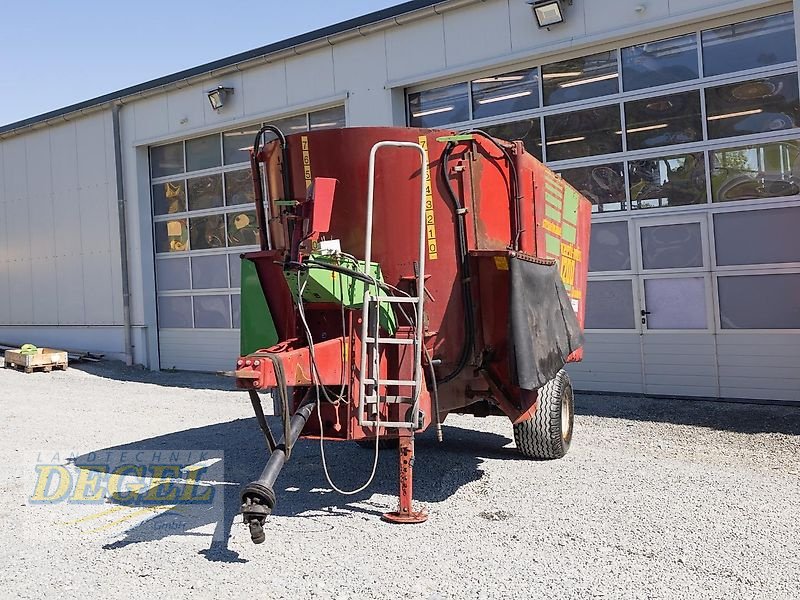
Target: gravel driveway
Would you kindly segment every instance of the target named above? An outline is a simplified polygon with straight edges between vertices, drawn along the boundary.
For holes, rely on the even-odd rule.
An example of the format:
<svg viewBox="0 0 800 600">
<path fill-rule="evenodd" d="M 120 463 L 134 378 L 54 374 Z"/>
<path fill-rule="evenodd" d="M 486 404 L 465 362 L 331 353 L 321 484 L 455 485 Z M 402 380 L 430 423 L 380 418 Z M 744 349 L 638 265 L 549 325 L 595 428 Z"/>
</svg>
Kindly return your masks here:
<svg viewBox="0 0 800 600">
<path fill-rule="evenodd" d="M 396 504 L 396 459 L 390 450 L 382 455 L 375 483 L 364 493 L 344 498 L 327 489 L 315 443 L 300 442 L 278 482 L 278 507 L 266 526 L 267 543 L 253 546 L 247 528 L 237 520 L 239 485 L 256 477 L 265 461 L 265 449 L 245 394 L 229 390 L 230 380 L 210 375 L 145 372 L 105 362 L 44 375 L 0 370 L 0 565 L 0 597 L 71 598 L 154 596 L 169 598 L 742 598 L 797 599 L 800 593 L 800 408 L 597 396 L 578 397 L 574 444 L 565 460 L 550 462 L 522 461 L 513 448 L 510 423 L 504 418 L 448 417 L 442 445 L 429 432 L 419 438 L 414 494 L 431 512 L 427 524 L 396 527 L 380 522 L 379 515 Z M 67 454 L 155 450 L 211 450 L 224 458 L 213 487 L 226 506 L 183 520 L 105 500 L 100 503 L 31 503 L 37 462 L 68 463 Z M 370 470 L 371 453 L 348 443 L 328 446 L 332 476 L 340 486 L 357 487 Z"/>
</svg>

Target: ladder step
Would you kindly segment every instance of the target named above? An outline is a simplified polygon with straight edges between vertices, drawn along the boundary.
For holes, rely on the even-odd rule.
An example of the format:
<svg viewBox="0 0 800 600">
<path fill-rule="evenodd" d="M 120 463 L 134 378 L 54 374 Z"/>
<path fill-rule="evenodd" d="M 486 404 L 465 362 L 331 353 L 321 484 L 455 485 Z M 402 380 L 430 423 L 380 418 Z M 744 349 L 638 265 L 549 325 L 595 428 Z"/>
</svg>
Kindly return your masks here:
<svg viewBox="0 0 800 600">
<path fill-rule="evenodd" d="M 368 301 L 374 302 L 374 301 L 390 303 L 419 303 L 419 297 L 392 296 L 370 296 Z"/>
<path fill-rule="evenodd" d="M 376 341 L 380 344 L 405 345 L 413 345 L 416 341 L 412 338 L 391 338 L 379 337 L 377 338 L 369 336 L 364 340 L 368 343 L 375 343 Z"/>
<path fill-rule="evenodd" d="M 365 405 L 374 405 L 380 402 L 393 404 L 412 403 L 413 399 L 412 397 L 391 395 L 377 397 L 376 395 L 364 396 L 363 403 Z"/>
<path fill-rule="evenodd" d="M 415 387 L 417 384 L 415 380 L 411 380 L 380 379 L 380 385 L 393 386 L 404 386 Z M 373 378 L 366 378 L 361 381 L 365 384 L 375 385 L 379 383 Z"/>
</svg>

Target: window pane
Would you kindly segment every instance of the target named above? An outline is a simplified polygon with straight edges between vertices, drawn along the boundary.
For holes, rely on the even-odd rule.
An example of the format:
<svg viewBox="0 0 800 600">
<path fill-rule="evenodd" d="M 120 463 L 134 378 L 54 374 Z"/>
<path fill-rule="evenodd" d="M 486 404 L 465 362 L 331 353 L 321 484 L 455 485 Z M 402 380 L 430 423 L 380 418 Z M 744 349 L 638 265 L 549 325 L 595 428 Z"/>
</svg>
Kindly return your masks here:
<svg viewBox="0 0 800 600">
<path fill-rule="evenodd" d="M 618 69 L 616 51 L 609 51 L 543 66 L 542 70 L 544 105 L 550 105 L 580 100 L 591 99 L 610 94 L 619 93 Z"/>
<path fill-rule="evenodd" d="M 187 171 L 193 171 L 221 166 L 220 145 L 220 139 L 218 134 L 214 134 L 207 136 L 186 141 L 186 151 Z"/>
<path fill-rule="evenodd" d="M 228 288 L 227 255 L 213 255 L 211 256 L 195 256 L 191 258 L 192 289 Z"/>
<path fill-rule="evenodd" d="M 545 117 L 545 124 L 547 144 L 547 161 L 554 161 L 594 155 L 622 152 L 621 130 L 619 105 L 613 105 Z"/>
<path fill-rule="evenodd" d="M 309 116 L 311 130 L 338 128 L 345 127 L 345 110 L 343 106 L 340 106 L 311 113 Z"/>
<path fill-rule="evenodd" d="M 189 263 L 189 258 L 173 258 L 156 260 L 156 273 L 158 288 L 161 291 L 176 290 L 190 290 Z"/>
<path fill-rule="evenodd" d="M 602 271 L 613 271 L 630 270 L 631 266 L 628 230 L 628 224 L 625 220 L 615 222 L 604 222 L 592 223 L 589 259 L 590 258 L 589 270 L 593 272 Z"/>
<path fill-rule="evenodd" d="M 185 181 L 181 181 L 169 182 L 161 184 L 156 184 L 152 186 L 153 211 L 155 215 L 173 214 L 186 211 Z"/>
<path fill-rule="evenodd" d="M 231 295 L 232 318 L 232 322 L 233 328 L 240 328 L 240 295 Z"/>
<path fill-rule="evenodd" d="M 192 328 L 192 306 L 191 297 L 187 296 L 158 297 L 158 317 L 159 327 L 166 328 Z"/>
<path fill-rule="evenodd" d="M 150 151 L 151 169 L 152 177 L 155 178 L 182 173 L 184 169 L 183 144 L 180 142 L 161 146 L 151 147 Z"/>
<path fill-rule="evenodd" d="M 785 274 L 747 275 L 718 277 L 718 285 L 721 323 L 723 329 L 800 329 L 800 274 Z"/>
<path fill-rule="evenodd" d="M 717 202 L 750 199 L 780 197 L 800 194 L 800 182 L 795 175 L 798 156 L 798 145 L 796 141 L 785 141 L 710 152 L 712 175 L 712 201 Z"/>
<path fill-rule="evenodd" d="M 797 127 L 800 120 L 800 99 L 798 95 L 798 79 L 796 73 L 792 73 L 706 89 L 706 107 L 709 138 L 717 138 L 782 130 Z"/>
<path fill-rule="evenodd" d="M 254 139 L 260 127 L 257 123 L 251 126 L 223 133 L 223 146 L 224 162 L 226 165 L 246 162 L 249 163 L 249 150 L 253 147 Z"/>
<path fill-rule="evenodd" d="M 793 16 L 790 12 L 704 31 L 702 35 L 704 74 L 709 76 L 794 61 L 796 56 Z"/>
<path fill-rule="evenodd" d="M 413 127 L 436 127 L 452 123 L 469 120 L 468 91 L 467 83 L 461 83 L 415 93 L 408 94 L 409 116 L 409 125 Z"/>
<path fill-rule="evenodd" d="M 228 254 L 230 278 L 230 287 L 238 290 L 241 286 L 241 262 L 240 253 Z"/>
<path fill-rule="evenodd" d="M 225 295 L 214 295 L 210 296 L 193 296 L 195 328 L 231 328 L 230 301 L 229 296 Z"/>
<path fill-rule="evenodd" d="M 683 36 L 641 44 L 622 49 L 623 87 L 628 91 L 680 82 L 698 78 L 698 58 L 696 34 L 689 34 Z"/>
<path fill-rule="evenodd" d="M 623 162 L 561 170 L 562 177 L 592 203 L 592 212 L 611 212 L 624 210 L 626 205 L 625 194 L 624 171 Z"/>
<path fill-rule="evenodd" d="M 632 286 L 631 280 L 613 280 L 609 281 L 589 280 L 587 290 L 587 301 L 585 323 L 586 329 L 635 329 L 635 319 Z"/>
<path fill-rule="evenodd" d="M 157 253 L 178 252 L 188 250 L 188 242 L 189 238 L 187 220 L 185 219 L 177 219 L 168 221 L 155 223 L 155 245 Z"/>
<path fill-rule="evenodd" d="M 195 178 L 187 180 L 188 188 L 188 203 L 190 211 L 208 209 L 222 207 L 223 203 L 222 192 L 222 179 L 221 175 L 212 175 L 208 176 Z"/>
<path fill-rule="evenodd" d="M 193 250 L 198 250 L 225 247 L 225 232 L 224 234 L 225 223 L 223 215 L 209 215 L 211 216 L 195 217 L 190 220 L 191 246 Z"/>
<path fill-rule="evenodd" d="M 721 266 L 800 262 L 800 241 L 797 236 L 800 231 L 800 208 L 792 207 L 763 210 L 721 213 L 713 215 L 717 263 Z"/>
<path fill-rule="evenodd" d="M 538 69 L 534 68 L 494 76 L 477 79 L 472 82 L 473 104 L 473 118 L 480 118 L 533 109 L 539 107 L 538 76 Z"/>
<path fill-rule="evenodd" d="M 232 247 L 237 246 L 258 245 L 260 238 L 255 210 L 250 210 L 234 213 L 227 214 L 228 226 L 228 245 Z"/>
<path fill-rule="evenodd" d="M 275 126 L 285 135 L 289 135 L 301 132 L 308 131 L 308 118 L 306 114 L 302 114 L 276 120 L 268 121 L 268 124 Z M 265 133 L 263 138 L 264 143 L 276 137 L 270 133 Z"/>
<path fill-rule="evenodd" d="M 539 118 L 535 118 L 495 125 L 489 125 L 481 128 L 487 133 L 502 140 L 511 141 L 521 140 L 524 144 L 527 152 L 534 156 L 539 160 L 542 161 L 542 149 L 540 123 Z"/>
<path fill-rule="evenodd" d="M 692 91 L 625 103 L 627 141 L 629 150 L 636 150 L 668 145 L 699 141 L 703 138 L 700 99 L 699 91 Z"/>
<path fill-rule="evenodd" d="M 629 175 L 631 206 L 633 209 L 656 208 L 671 206 L 681 206 L 707 203 L 704 153 L 695 153 L 664 158 L 656 158 L 629 162 Z"/>
<path fill-rule="evenodd" d="M 661 269 L 702 267 L 704 263 L 702 252 L 701 225 L 697 223 L 682 223 L 678 224 L 641 227 L 641 245 L 643 269 Z"/>
<path fill-rule="evenodd" d="M 255 196 L 253 180 L 250 170 L 237 171 L 225 173 L 225 183 L 226 205 L 230 206 L 235 205 L 253 203 L 255 202 Z"/>
<path fill-rule="evenodd" d="M 701 276 L 691 278 L 669 278 L 645 279 L 644 284 L 646 310 L 650 312 L 646 321 L 648 329 L 707 329 L 707 323 L 705 281 Z"/>
</svg>

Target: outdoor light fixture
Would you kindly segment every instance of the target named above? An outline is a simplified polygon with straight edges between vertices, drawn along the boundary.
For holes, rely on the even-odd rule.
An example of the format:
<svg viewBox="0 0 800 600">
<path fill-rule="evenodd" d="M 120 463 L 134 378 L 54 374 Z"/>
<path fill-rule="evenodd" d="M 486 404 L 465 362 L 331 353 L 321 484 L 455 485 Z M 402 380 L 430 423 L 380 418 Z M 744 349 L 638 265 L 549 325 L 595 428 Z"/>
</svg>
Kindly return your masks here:
<svg viewBox="0 0 800 600">
<path fill-rule="evenodd" d="M 564 22 L 564 6 L 565 2 L 562 0 L 527 0 L 528 4 L 532 5 L 539 28 L 546 28 Z M 569 4 L 573 3 L 569 0 Z"/>
<path fill-rule="evenodd" d="M 210 104 L 214 110 L 220 110 L 224 105 L 228 95 L 233 94 L 234 90 L 233 88 L 219 86 L 207 93 Z"/>
</svg>

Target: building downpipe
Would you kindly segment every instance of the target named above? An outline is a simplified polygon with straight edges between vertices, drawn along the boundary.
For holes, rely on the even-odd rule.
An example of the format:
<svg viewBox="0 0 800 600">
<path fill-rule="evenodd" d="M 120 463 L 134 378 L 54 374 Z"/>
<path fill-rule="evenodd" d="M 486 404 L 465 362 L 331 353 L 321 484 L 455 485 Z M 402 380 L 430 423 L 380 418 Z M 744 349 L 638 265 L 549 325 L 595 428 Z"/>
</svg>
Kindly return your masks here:
<svg viewBox="0 0 800 600">
<path fill-rule="evenodd" d="M 126 205 L 124 185 L 124 179 L 120 119 L 119 115 L 121 103 L 113 103 L 112 112 L 114 147 L 119 230 L 120 256 L 122 287 L 123 313 L 123 326 L 125 361 L 128 366 L 132 365 L 134 361 L 132 336 L 130 302 L 130 290 L 128 256 Z"/>
</svg>

